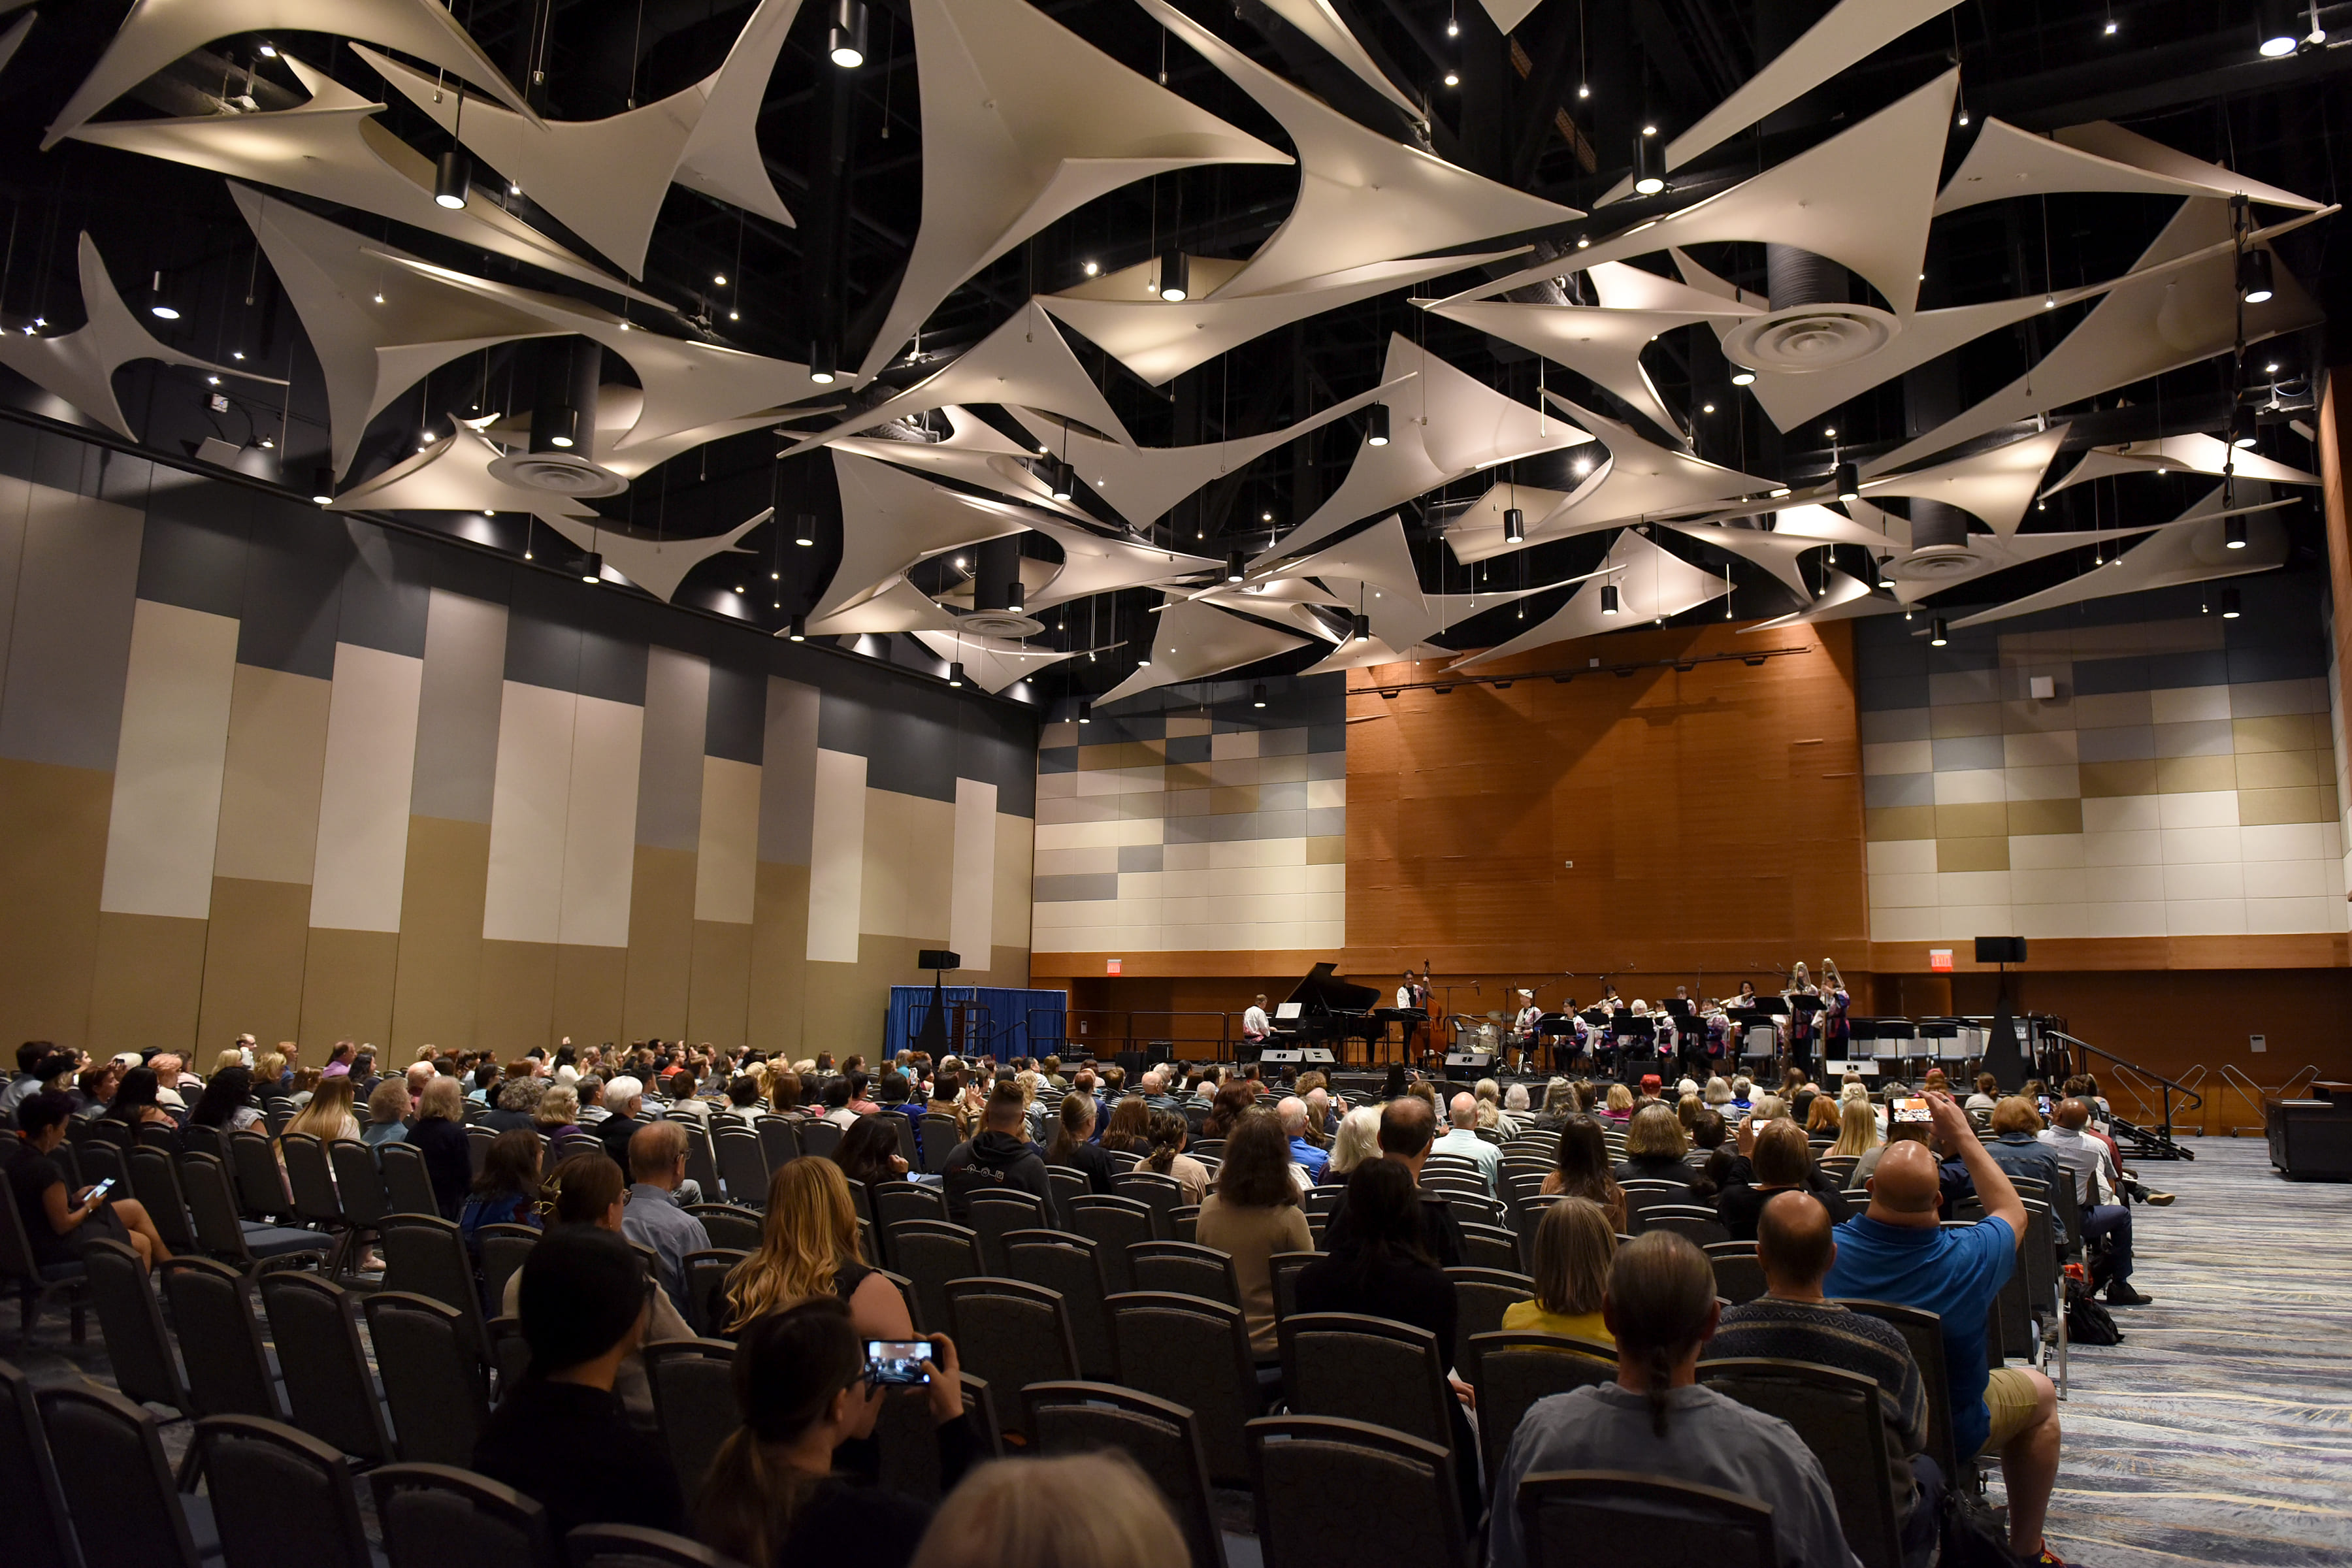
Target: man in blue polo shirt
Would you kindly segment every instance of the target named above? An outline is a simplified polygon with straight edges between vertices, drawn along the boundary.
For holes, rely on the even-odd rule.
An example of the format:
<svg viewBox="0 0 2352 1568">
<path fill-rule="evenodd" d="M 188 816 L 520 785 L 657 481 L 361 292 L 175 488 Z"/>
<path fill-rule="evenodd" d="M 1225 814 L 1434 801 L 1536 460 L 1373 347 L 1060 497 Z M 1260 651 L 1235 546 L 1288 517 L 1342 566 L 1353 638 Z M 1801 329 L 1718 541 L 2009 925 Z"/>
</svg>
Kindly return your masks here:
<svg viewBox="0 0 2352 1568">
<path fill-rule="evenodd" d="M 2007 1490 L 2011 1550 L 2028 1562 L 2059 1563 L 2042 1541 L 2042 1526 L 2058 1465 L 2061 1440 L 2054 1390 L 2045 1376 L 2026 1367 L 1988 1368 L 1987 1325 L 1990 1304 L 2019 1263 L 2018 1249 L 2026 1224 L 2023 1204 L 2005 1173 L 1986 1151 L 1960 1108 L 1948 1095 L 1929 1092 L 1937 1144 L 1962 1160 L 1989 1217 L 1975 1226 L 1945 1229 L 1938 1221 L 1939 1166 L 1935 1152 L 1908 1142 L 1889 1146 L 1867 1184 L 1871 1198 L 1866 1211 L 1837 1226 L 1835 1261 L 1822 1287 L 1829 1298 L 1885 1300 L 1935 1312 L 1940 1318 L 1956 1454 L 1964 1457 L 1997 1450 Z"/>
</svg>

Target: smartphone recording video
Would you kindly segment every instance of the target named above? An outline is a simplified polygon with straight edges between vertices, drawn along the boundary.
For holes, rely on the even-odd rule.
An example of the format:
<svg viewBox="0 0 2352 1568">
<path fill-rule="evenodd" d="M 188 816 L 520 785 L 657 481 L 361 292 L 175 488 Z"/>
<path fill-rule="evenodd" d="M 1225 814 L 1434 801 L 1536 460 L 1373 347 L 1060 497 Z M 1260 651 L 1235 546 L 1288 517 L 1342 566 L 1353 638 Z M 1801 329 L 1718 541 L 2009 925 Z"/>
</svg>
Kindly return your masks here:
<svg viewBox="0 0 2352 1568">
<path fill-rule="evenodd" d="M 1926 1098 L 1900 1098 L 1894 1102 L 1893 1121 L 1898 1123 L 1909 1122 L 1925 1123 L 1932 1121 L 1932 1112 Z"/>
<path fill-rule="evenodd" d="M 897 1342 L 866 1341 L 865 1379 L 878 1386 L 920 1386 L 929 1384 L 934 1363 L 933 1347 L 929 1341 Z"/>
</svg>

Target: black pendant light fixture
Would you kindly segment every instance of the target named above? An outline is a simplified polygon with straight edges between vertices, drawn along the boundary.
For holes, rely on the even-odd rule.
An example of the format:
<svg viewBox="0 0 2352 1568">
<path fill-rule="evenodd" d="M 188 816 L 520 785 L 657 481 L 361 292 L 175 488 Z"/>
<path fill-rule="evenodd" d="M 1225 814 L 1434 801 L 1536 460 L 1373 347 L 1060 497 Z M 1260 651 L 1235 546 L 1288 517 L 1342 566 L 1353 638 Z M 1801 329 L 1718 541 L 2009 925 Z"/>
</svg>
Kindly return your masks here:
<svg viewBox="0 0 2352 1568">
<path fill-rule="evenodd" d="M 1359 613 L 1351 618 L 1351 639 L 1360 642 L 1370 641 L 1371 637 L 1371 628 L 1368 615 Z"/>
<path fill-rule="evenodd" d="M 2238 619 L 2242 613 L 2240 590 L 2233 586 L 2221 589 L 2219 595 L 2221 603 L 2221 613 L 2223 619 Z"/>
<path fill-rule="evenodd" d="M 333 500 L 334 472 L 331 467 L 319 467 L 312 470 L 311 500 L 321 508 L 331 506 Z"/>
<path fill-rule="evenodd" d="M 829 60 L 839 68 L 857 69 L 866 63 L 868 34 L 868 11 L 861 0 L 835 0 L 827 30 L 826 49 Z"/>
<path fill-rule="evenodd" d="M 1367 443 L 1372 447 L 1386 447 L 1390 441 L 1390 410 L 1384 403 L 1376 403 L 1370 407 Z"/>
<path fill-rule="evenodd" d="M 1073 466 L 1066 460 L 1055 458 L 1048 463 L 1048 480 L 1053 499 L 1057 501 L 1068 501 L 1072 500 L 1076 490 L 1076 477 Z"/>
<path fill-rule="evenodd" d="M 169 321 L 180 320 L 181 311 L 167 300 L 162 288 L 160 269 L 152 274 L 148 307 L 151 315 L 157 319 Z"/>
<path fill-rule="evenodd" d="M 1620 591 L 1614 584 L 1602 584 L 1601 591 L 1601 614 L 1605 616 L 1617 616 L 1620 613 Z"/>
<path fill-rule="evenodd" d="M 796 643 L 803 642 L 806 638 L 805 615 L 796 614 L 791 619 L 788 630 L 788 640 Z"/>
<path fill-rule="evenodd" d="M 1239 584 L 1244 581 L 1246 574 L 1245 552 L 1236 548 L 1229 552 L 1225 571 L 1225 581 L 1229 584 Z"/>
<path fill-rule="evenodd" d="M 965 667 L 960 660 L 950 663 L 947 676 L 948 685 L 952 689 L 961 689 L 965 683 Z"/>
<path fill-rule="evenodd" d="M 465 100 L 462 81 L 458 86 L 452 145 L 442 153 L 436 161 L 434 199 L 438 205 L 446 209 L 456 210 L 465 208 L 469 199 L 472 170 L 470 158 L 457 139 L 461 132 Z"/>
<path fill-rule="evenodd" d="M 2242 550 L 2247 548 L 2248 539 L 2247 519 L 2241 516 L 2225 519 L 2224 547 L 2232 550 Z"/>
<path fill-rule="evenodd" d="M 809 374 L 812 383 L 820 385 L 831 385 L 837 376 L 837 350 L 830 333 L 824 333 L 813 340 L 810 350 Z"/>
<path fill-rule="evenodd" d="M 2246 304 L 2267 303 L 2273 296 L 2273 264 L 2271 253 L 2266 249 L 2252 248 L 2242 253 L 2238 260 L 2237 275 L 2239 298 Z"/>
<path fill-rule="evenodd" d="M 794 545 L 802 547 L 811 547 L 814 546 L 817 520 L 814 514 L 803 512 L 797 514 L 793 540 Z"/>
<path fill-rule="evenodd" d="M 1189 258 L 1180 247 L 1171 243 L 1160 258 L 1158 283 L 1159 297 L 1167 302 L 1181 302 L 1189 298 Z"/>
<path fill-rule="evenodd" d="M 1943 616 L 1931 617 L 1929 641 L 1930 647 L 1940 647 L 1947 646 L 1948 640 L 1947 622 Z"/>
<path fill-rule="evenodd" d="M 1853 461 L 1840 461 L 1835 468 L 1833 477 L 1834 492 L 1838 500 L 1845 503 L 1860 500 L 1858 468 Z"/>
<path fill-rule="evenodd" d="M 601 584 L 603 564 L 601 553 L 592 550 L 585 556 L 581 570 L 581 580 L 585 584 L 593 585 Z"/>
<path fill-rule="evenodd" d="M 1091 724 L 1091 701 L 1082 700 L 1077 703 L 1076 713 L 1076 722 L 1081 725 Z"/>
<path fill-rule="evenodd" d="M 1504 536 L 1507 542 L 1516 544 L 1525 542 L 1525 521 L 1523 510 L 1517 507 L 1510 507 L 1504 511 Z"/>
<path fill-rule="evenodd" d="M 1266 705 L 1266 688 L 1264 682 L 1254 683 L 1252 697 L 1254 708 L 1263 710 Z"/>
<path fill-rule="evenodd" d="M 1025 587 L 1020 577 L 1016 575 L 1008 584 L 1005 593 L 1005 607 L 1009 612 L 1016 615 L 1024 613 L 1025 601 Z"/>
</svg>

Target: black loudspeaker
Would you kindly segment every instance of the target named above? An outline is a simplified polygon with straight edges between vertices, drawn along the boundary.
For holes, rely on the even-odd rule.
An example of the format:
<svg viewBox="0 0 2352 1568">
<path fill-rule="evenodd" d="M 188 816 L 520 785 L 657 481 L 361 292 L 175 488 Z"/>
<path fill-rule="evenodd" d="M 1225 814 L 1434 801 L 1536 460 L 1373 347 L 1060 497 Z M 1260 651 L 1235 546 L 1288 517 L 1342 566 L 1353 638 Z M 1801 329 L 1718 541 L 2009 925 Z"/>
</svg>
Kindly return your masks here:
<svg viewBox="0 0 2352 1568">
<path fill-rule="evenodd" d="M 919 950 L 917 958 L 917 967 L 925 970 L 953 970 L 961 968 L 961 954 L 950 950 Z"/>
<path fill-rule="evenodd" d="M 2027 940 L 2021 937 L 1979 937 L 1975 939 L 1975 962 L 1981 963 L 2022 963 L 2027 962 Z"/>
<path fill-rule="evenodd" d="M 1453 1052 L 1446 1055 L 1444 1065 L 1449 1069 L 1459 1068 L 1480 1073 L 1491 1072 L 1496 1058 L 1493 1054 L 1482 1052 Z"/>
</svg>

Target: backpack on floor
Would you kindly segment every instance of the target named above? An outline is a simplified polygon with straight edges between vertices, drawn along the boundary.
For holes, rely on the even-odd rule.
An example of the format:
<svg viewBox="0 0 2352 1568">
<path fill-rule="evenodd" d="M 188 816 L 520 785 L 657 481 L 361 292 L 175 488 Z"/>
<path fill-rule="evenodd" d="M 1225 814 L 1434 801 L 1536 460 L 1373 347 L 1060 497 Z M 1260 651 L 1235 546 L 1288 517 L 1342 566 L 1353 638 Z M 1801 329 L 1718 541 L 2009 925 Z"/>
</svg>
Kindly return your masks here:
<svg viewBox="0 0 2352 1568">
<path fill-rule="evenodd" d="M 2071 1269 L 2065 1285 L 2068 1339 L 2074 1344 L 2105 1346 L 2119 1344 L 2125 1337 L 2105 1306 L 2095 1299 L 2087 1281 L 2074 1278 Z"/>
</svg>

